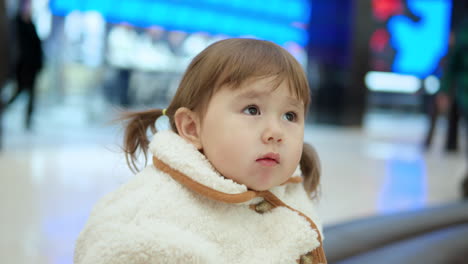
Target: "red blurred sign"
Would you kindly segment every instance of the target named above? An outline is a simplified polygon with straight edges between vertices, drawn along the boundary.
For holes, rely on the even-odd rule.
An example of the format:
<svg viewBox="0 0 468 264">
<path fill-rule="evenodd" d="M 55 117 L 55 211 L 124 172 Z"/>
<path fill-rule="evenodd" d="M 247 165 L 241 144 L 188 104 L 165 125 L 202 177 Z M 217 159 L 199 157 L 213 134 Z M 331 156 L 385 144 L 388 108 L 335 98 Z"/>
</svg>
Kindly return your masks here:
<svg viewBox="0 0 468 264">
<path fill-rule="evenodd" d="M 397 14 L 401 14 L 403 11 L 403 4 L 401 0 L 372 0 L 372 8 L 373 14 L 377 20 L 384 21 L 385 21 L 390 17 Z"/>
</svg>

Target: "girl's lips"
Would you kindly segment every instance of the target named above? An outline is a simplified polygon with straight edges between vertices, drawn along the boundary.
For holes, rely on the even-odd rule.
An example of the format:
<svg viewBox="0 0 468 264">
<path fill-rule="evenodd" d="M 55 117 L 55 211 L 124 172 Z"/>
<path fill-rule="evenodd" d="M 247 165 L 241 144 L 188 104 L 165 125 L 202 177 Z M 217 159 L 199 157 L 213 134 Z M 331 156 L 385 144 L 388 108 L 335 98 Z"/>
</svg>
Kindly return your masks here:
<svg viewBox="0 0 468 264">
<path fill-rule="evenodd" d="M 263 155 L 256 160 L 258 161 L 264 159 L 274 160 L 275 162 L 279 164 L 280 162 L 280 155 L 277 153 L 269 152 L 271 153 L 268 153 L 264 155 Z"/>
<path fill-rule="evenodd" d="M 280 162 L 280 155 L 276 153 L 267 153 L 256 160 L 256 162 L 258 162 L 263 166 L 271 167 L 274 166 L 278 165 Z"/>
<path fill-rule="evenodd" d="M 261 165 L 267 167 L 272 167 L 278 165 L 278 164 L 275 160 L 269 159 L 259 159 L 255 162 L 257 162 Z"/>
</svg>

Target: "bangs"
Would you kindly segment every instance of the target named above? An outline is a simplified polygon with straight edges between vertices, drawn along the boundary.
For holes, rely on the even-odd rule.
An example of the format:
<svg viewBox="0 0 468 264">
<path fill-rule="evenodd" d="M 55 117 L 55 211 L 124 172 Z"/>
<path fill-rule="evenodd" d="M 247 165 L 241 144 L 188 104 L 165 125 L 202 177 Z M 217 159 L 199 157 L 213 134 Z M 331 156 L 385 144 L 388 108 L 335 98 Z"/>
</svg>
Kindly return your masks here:
<svg viewBox="0 0 468 264">
<path fill-rule="evenodd" d="M 273 77 L 273 89 L 276 89 L 283 81 L 287 81 L 288 86 L 291 94 L 299 100 L 303 102 L 306 110 L 310 101 L 310 95 L 308 83 L 304 71 L 300 65 L 292 55 L 281 47 L 271 42 L 251 39 L 228 39 L 214 44 L 207 49 L 214 48 L 215 50 L 217 45 L 223 44 L 222 54 L 212 54 L 217 59 L 213 66 L 214 66 L 216 82 L 213 88 L 215 92 L 223 87 L 227 86 L 233 89 L 238 89 L 247 81 L 254 79 L 259 79 Z"/>
</svg>

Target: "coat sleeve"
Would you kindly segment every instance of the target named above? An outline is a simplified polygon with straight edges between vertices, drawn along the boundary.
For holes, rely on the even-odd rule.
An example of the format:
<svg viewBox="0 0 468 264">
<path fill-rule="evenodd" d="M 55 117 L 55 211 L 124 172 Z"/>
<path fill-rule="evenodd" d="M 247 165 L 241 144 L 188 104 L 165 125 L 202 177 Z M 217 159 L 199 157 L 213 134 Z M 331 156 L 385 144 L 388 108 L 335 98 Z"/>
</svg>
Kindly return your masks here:
<svg viewBox="0 0 468 264">
<path fill-rule="evenodd" d="M 163 223 L 152 226 L 145 229 L 137 224 L 133 223 L 131 224 L 102 224 L 98 226 L 89 226 L 81 233 L 76 245 L 74 260 L 75 264 L 126 264 L 187 263 L 216 263 L 216 246 L 191 232 L 183 230 L 173 225 Z"/>
</svg>

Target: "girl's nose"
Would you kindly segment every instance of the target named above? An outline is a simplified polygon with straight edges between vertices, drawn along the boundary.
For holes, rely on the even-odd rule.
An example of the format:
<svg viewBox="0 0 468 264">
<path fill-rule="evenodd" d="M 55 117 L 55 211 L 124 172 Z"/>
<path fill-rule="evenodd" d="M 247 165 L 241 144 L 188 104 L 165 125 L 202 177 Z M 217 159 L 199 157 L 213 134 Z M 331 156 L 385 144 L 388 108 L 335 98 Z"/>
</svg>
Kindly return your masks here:
<svg viewBox="0 0 468 264">
<path fill-rule="evenodd" d="M 283 141 L 284 135 L 279 125 L 270 124 L 264 131 L 262 137 L 262 139 L 265 144 L 277 142 L 279 143 Z"/>
<path fill-rule="evenodd" d="M 282 138 L 269 137 L 267 141 L 269 142 L 273 141 L 271 142 L 277 141 L 278 142 L 282 142 Z"/>
</svg>

